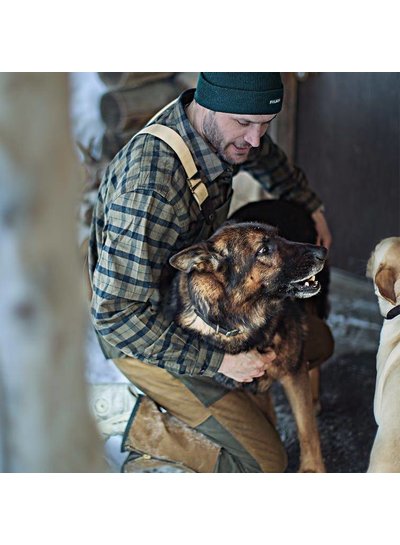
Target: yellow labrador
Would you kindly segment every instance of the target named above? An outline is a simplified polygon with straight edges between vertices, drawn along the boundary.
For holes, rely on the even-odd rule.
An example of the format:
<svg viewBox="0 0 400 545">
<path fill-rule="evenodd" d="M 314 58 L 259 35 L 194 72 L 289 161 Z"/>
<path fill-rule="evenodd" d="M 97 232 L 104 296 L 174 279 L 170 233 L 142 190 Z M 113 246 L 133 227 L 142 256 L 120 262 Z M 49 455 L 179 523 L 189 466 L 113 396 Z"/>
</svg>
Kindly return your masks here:
<svg viewBox="0 0 400 545">
<path fill-rule="evenodd" d="M 378 428 L 370 457 L 368 472 L 400 472 L 400 237 L 391 237 L 383 240 L 377 245 L 369 260 L 367 267 L 367 276 L 373 279 L 380 310 L 384 318 L 377 357 L 377 373 L 374 403 L 374 413 Z"/>
</svg>

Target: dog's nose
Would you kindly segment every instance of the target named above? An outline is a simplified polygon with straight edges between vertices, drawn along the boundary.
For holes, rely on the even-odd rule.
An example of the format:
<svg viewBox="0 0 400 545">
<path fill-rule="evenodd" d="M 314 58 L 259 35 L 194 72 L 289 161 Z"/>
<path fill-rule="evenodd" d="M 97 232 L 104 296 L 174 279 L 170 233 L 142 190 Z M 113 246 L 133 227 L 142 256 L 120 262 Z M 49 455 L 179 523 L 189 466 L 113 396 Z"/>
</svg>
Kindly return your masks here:
<svg viewBox="0 0 400 545">
<path fill-rule="evenodd" d="M 328 252 L 326 248 L 321 246 L 315 246 L 313 252 L 317 260 L 323 261 L 326 259 L 327 255 Z"/>
</svg>

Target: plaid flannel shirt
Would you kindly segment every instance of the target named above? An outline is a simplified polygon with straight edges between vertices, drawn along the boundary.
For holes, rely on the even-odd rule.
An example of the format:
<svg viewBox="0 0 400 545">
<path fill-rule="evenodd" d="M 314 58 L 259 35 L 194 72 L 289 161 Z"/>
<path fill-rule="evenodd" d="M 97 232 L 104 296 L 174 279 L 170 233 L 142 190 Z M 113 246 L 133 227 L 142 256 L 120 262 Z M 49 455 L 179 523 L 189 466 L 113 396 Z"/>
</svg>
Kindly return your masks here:
<svg viewBox="0 0 400 545">
<path fill-rule="evenodd" d="M 93 323 L 107 357 L 131 357 L 165 368 L 174 373 L 213 376 L 218 370 L 224 354 L 193 334 L 187 332 L 166 318 L 162 311 L 160 292 L 161 273 L 170 256 L 196 241 L 203 224 L 203 218 L 188 186 L 184 170 L 178 158 L 169 146 L 153 136 L 139 135 L 128 143 L 110 163 L 103 178 L 93 216 L 89 247 L 89 269 L 93 291 L 91 312 Z M 193 98 L 194 90 L 189 90 L 182 94 L 178 101 L 159 115 L 156 122 L 171 127 L 182 136 L 189 148 L 216 209 L 227 201 L 233 177 L 241 167 L 254 176 L 266 190 L 275 197 L 298 202 L 311 212 L 320 206 L 321 202 L 311 190 L 302 171 L 290 165 L 283 151 L 273 143 L 268 135 L 264 136 L 261 146 L 252 152 L 247 163 L 235 168 L 221 160 L 191 126 L 185 112 L 185 107 Z"/>
</svg>

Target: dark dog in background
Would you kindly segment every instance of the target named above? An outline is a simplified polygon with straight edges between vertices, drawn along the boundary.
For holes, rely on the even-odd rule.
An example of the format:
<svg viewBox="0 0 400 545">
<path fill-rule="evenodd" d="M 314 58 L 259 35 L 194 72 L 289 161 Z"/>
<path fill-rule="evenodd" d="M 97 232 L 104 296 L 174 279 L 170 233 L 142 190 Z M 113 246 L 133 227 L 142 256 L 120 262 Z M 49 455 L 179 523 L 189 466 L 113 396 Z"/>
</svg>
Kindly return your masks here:
<svg viewBox="0 0 400 545">
<path fill-rule="evenodd" d="M 228 353 L 234 354 L 256 348 L 261 352 L 272 346 L 277 357 L 268 367 L 264 376 L 256 380 L 258 391 L 266 391 L 274 380 L 279 380 L 285 389 L 297 423 L 301 454 L 300 471 L 324 471 L 316 422 L 313 407 L 307 365 L 303 357 L 305 330 L 304 312 L 297 301 L 314 296 L 320 291 L 320 285 L 315 276 L 322 270 L 327 253 L 325 249 L 314 245 L 291 242 L 279 236 L 277 228 L 261 223 L 228 223 L 224 225 L 209 239 L 185 249 L 170 258 L 170 264 L 180 272 L 173 281 L 169 306 L 176 321 L 184 328 L 195 332 Z M 224 381 L 227 387 L 232 387 L 232 380 L 220 374 L 219 381 Z"/>
</svg>

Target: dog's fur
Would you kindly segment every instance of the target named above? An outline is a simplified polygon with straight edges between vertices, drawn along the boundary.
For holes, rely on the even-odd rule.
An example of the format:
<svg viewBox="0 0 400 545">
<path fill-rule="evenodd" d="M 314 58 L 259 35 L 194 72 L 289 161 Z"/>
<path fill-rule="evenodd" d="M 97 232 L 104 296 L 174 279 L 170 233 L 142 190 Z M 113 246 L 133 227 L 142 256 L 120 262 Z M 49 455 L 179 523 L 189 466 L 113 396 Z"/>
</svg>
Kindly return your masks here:
<svg viewBox="0 0 400 545">
<path fill-rule="evenodd" d="M 400 328 L 400 315 L 390 320 L 386 319 L 388 312 L 400 303 L 400 237 L 391 237 L 383 240 L 377 245 L 369 260 L 367 267 L 367 276 L 373 279 L 376 293 L 381 313 L 384 318 L 377 357 L 377 373 L 374 406 L 374 413 L 378 428 L 374 443 L 372 448 L 368 472 L 400 472 Z"/>
<path fill-rule="evenodd" d="M 247 222 L 238 224 L 226 223 L 207 241 L 201 242 L 183 250 L 170 259 L 171 265 L 180 271 L 173 283 L 170 307 L 177 322 L 184 328 L 195 332 L 228 353 L 235 354 L 257 348 L 261 353 L 271 346 L 278 357 L 268 366 L 264 376 L 255 380 L 259 391 L 265 391 L 275 379 L 282 381 L 297 423 L 301 452 L 300 471 L 324 471 L 306 364 L 303 358 L 303 347 L 305 332 L 304 313 L 294 299 L 311 297 L 319 292 L 319 283 L 310 281 L 307 286 L 304 282 L 322 270 L 327 253 L 325 249 L 314 245 L 291 242 L 279 236 L 276 228 L 264 224 Z M 215 329 L 217 324 L 226 331 L 238 330 L 237 334 L 230 336 Z M 232 380 L 220 375 L 219 379 L 228 387 L 232 385 Z"/>
</svg>

